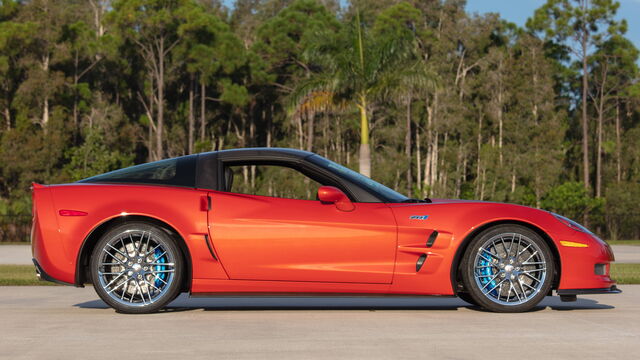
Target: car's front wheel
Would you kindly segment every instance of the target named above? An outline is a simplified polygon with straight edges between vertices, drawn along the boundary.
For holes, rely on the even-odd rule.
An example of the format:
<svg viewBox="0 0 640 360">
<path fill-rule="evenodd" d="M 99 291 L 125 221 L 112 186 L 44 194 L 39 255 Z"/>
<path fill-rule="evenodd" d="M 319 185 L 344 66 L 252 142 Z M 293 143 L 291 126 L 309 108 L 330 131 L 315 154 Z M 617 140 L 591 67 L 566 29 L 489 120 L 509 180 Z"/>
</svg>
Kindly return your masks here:
<svg viewBox="0 0 640 360">
<path fill-rule="evenodd" d="M 179 294 L 184 270 L 184 263 L 179 249 L 172 237 L 161 228 L 146 223 L 132 222 L 117 226 L 104 234 L 98 242 L 93 251 L 90 264 L 90 269 L 94 287 L 101 299 L 119 312 L 128 313 L 145 313 L 154 312 L 165 306 Z"/>
<path fill-rule="evenodd" d="M 462 277 L 464 288 L 476 303 L 487 310 L 498 312 L 517 312 L 528 311 L 538 304 L 549 292 L 552 286 L 554 271 L 554 261 L 548 245 L 540 235 L 524 226 L 516 225 L 500 225 L 484 231 L 473 239 L 466 250 L 462 263 Z"/>
</svg>

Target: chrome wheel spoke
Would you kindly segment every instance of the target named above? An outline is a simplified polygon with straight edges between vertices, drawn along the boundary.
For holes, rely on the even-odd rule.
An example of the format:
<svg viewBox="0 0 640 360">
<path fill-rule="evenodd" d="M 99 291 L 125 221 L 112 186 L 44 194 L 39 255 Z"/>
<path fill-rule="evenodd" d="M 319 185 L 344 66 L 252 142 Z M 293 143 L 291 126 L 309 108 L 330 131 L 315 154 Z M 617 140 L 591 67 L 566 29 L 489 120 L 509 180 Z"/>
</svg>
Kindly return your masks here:
<svg viewBox="0 0 640 360">
<path fill-rule="evenodd" d="M 485 241 L 476 253 L 474 265 L 474 278 L 479 290 L 491 301 L 504 305 L 517 305 L 525 303 L 538 295 L 544 284 L 547 274 L 547 262 L 539 246 L 532 240 L 525 235 L 517 233 L 505 233 L 496 235 Z"/>
<path fill-rule="evenodd" d="M 176 271 L 176 254 L 160 239 L 155 236 L 152 231 L 142 230 L 130 230 L 120 234 L 104 245 L 97 263 L 98 279 L 103 290 L 114 300 L 124 305 L 139 307 L 147 306 L 155 302 L 167 292 L 173 282 Z"/>
</svg>

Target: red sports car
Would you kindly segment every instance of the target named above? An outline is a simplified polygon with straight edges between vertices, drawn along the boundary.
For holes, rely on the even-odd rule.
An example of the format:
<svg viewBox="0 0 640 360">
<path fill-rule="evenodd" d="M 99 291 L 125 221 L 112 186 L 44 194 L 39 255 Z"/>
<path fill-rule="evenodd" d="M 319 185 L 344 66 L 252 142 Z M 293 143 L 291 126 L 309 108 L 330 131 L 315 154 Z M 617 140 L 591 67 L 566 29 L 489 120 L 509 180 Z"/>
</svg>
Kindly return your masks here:
<svg viewBox="0 0 640 360">
<path fill-rule="evenodd" d="M 99 175 L 70 184 L 50 185 L 33 184 L 33 217 L 32 240 L 33 260 L 40 279 L 82 287 L 91 282 L 100 298 L 121 313 L 145 313 L 160 310 L 183 291 L 194 295 L 217 294 L 370 294 L 457 296 L 472 304 L 497 312 L 519 312 L 531 309 L 554 290 L 566 301 L 575 300 L 577 294 L 620 293 L 608 272 L 614 257 L 610 247 L 587 229 L 570 219 L 542 210 L 517 205 L 475 201 L 408 198 L 364 176 L 313 153 L 291 149 L 259 148 L 211 152 L 152 162 Z"/>
</svg>

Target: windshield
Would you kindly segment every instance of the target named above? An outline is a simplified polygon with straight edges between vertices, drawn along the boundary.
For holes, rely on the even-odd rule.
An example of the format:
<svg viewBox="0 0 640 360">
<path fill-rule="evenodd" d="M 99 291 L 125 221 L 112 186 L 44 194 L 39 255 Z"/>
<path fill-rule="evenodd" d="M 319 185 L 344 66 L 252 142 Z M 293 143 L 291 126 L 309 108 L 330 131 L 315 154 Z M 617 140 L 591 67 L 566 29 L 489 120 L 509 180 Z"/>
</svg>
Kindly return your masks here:
<svg viewBox="0 0 640 360">
<path fill-rule="evenodd" d="M 379 196 L 386 202 L 405 202 L 409 198 L 365 176 L 346 167 L 329 160 L 318 155 L 312 155 L 307 160 L 326 169 L 355 184 L 361 187 L 369 192 Z"/>
</svg>

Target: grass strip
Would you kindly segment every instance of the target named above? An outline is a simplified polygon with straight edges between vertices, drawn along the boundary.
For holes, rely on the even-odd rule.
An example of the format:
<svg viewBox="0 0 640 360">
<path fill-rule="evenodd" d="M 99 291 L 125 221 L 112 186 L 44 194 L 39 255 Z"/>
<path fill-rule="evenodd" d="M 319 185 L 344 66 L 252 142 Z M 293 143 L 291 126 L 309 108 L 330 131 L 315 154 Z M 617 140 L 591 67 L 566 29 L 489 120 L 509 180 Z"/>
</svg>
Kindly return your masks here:
<svg viewBox="0 0 640 360">
<path fill-rule="evenodd" d="M 0 265 L 0 286 L 45 286 L 58 285 L 51 282 L 45 281 L 41 281 L 36 277 L 35 268 L 31 265 Z M 640 284 L 640 264 L 620 264 L 614 263 L 611 267 L 611 277 L 620 284 Z"/>
<path fill-rule="evenodd" d="M 617 284 L 640 284 L 640 264 L 629 264 L 623 263 L 619 264 L 615 263 L 611 267 L 611 277 L 619 283 Z"/>
<path fill-rule="evenodd" d="M 35 266 L 31 265 L 0 265 L 0 286 L 45 286 L 58 285 L 51 282 L 39 280 L 36 276 Z"/>
</svg>

